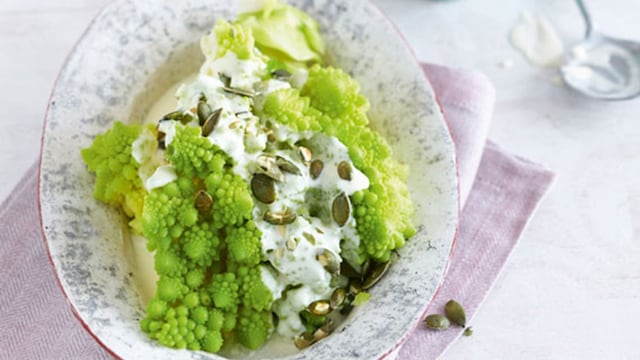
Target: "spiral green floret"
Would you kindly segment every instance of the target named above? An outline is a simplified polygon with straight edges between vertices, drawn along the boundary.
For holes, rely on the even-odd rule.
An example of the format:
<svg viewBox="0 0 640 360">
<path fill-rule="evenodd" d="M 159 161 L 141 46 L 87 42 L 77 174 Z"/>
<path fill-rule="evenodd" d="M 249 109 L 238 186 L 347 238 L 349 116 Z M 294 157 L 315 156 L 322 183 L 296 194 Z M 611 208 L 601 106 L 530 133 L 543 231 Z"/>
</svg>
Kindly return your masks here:
<svg viewBox="0 0 640 360">
<path fill-rule="evenodd" d="M 298 89 L 288 88 L 290 89 L 280 89 L 269 94 L 266 98 L 260 109 L 258 114 L 265 119 L 270 119 L 287 126 L 293 130 L 298 132 L 307 131 L 320 131 L 321 128 L 317 118 L 322 114 L 309 106 L 309 98 L 301 97 Z"/>
<path fill-rule="evenodd" d="M 249 220 L 246 224 L 240 227 L 227 227 L 227 235 L 226 242 L 230 260 L 238 264 L 249 265 L 257 265 L 262 259 L 262 247 L 261 238 L 262 234 L 253 221 Z"/>
<path fill-rule="evenodd" d="M 235 275 L 232 273 L 223 273 L 213 275 L 213 280 L 211 284 L 210 289 L 213 301 L 217 308 L 225 310 L 236 310 L 239 303 L 239 296 L 238 292 L 239 288 Z"/>
<path fill-rule="evenodd" d="M 166 153 L 167 158 L 176 171 L 183 174 L 189 178 L 197 177 L 203 178 L 211 172 L 224 166 L 227 156 L 207 138 L 201 135 L 201 128 L 176 124 L 176 133 L 170 144 L 167 146 Z"/>
<path fill-rule="evenodd" d="M 209 266 L 213 260 L 218 260 L 220 259 L 218 247 L 220 243 L 217 233 L 209 223 L 202 223 L 193 226 L 185 232 L 180 241 L 182 245 L 184 253 L 193 263 L 199 266 Z"/>
<path fill-rule="evenodd" d="M 262 282 L 262 272 L 261 267 L 258 266 L 254 267 L 239 267 L 236 273 L 237 278 L 240 286 L 239 291 L 242 304 L 246 307 L 259 311 L 269 310 L 273 301 L 273 295 L 268 287 Z"/>
<path fill-rule="evenodd" d="M 198 213 L 195 207 L 195 188 L 191 180 L 187 178 L 179 178 L 178 180 L 162 187 L 152 190 L 145 199 L 145 203 L 142 215 L 142 229 L 144 236 L 148 239 L 147 247 L 151 252 L 157 248 L 166 249 L 170 246 L 173 239 L 180 237 L 187 228 L 195 224 L 198 219 Z"/>
<path fill-rule="evenodd" d="M 272 315 L 271 311 L 263 311 L 259 312 L 246 308 L 242 308 L 238 314 L 237 335 L 240 343 L 250 349 L 257 349 L 265 343 L 271 332 L 273 326 L 272 321 Z"/>
<path fill-rule="evenodd" d="M 253 35 L 250 29 L 238 24 L 232 24 L 224 20 L 218 20 L 213 30 L 217 41 L 216 58 L 222 57 L 229 51 L 233 52 L 239 59 L 246 60 L 250 58 L 255 52 Z"/>
<path fill-rule="evenodd" d="M 252 217 L 252 212 L 254 204 L 246 181 L 239 176 L 233 173 L 232 169 L 225 169 L 220 172 L 215 172 L 205 178 L 205 183 L 208 191 L 212 196 L 214 201 L 212 211 L 213 223 L 215 227 L 219 229 L 227 225 L 240 225 Z"/>
<path fill-rule="evenodd" d="M 97 136 L 91 146 L 82 150 L 81 154 L 90 171 L 95 173 L 94 197 L 98 200 L 123 209 L 128 216 L 136 219 L 141 216 L 143 205 L 143 200 L 146 192 L 138 175 L 139 164 L 132 155 L 132 145 L 142 131 L 142 126 L 133 124 L 128 126 L 116 120 L 114 127 L 103 134 Z"/>
</svg>

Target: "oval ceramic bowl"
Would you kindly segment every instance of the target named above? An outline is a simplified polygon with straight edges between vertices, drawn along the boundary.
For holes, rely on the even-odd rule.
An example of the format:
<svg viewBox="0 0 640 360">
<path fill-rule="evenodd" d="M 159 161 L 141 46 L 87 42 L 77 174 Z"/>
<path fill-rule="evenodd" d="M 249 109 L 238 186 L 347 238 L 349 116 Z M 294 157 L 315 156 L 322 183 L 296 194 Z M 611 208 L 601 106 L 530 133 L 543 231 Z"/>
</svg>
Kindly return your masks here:
<svg viewBox="0 0 640 360">
<path fill-rule="evenodd" d="M 158 345 L 139 330 L 139 319 L 143 316 L 144 308 L 131 276 L 132 268 L 123 255 L 130 241 L 122 231 L 123 220 L 117 212 L 92 198 L 93 179 L 80 157 L 80 149 L 89 145 L 94 137 L 110 128 L 114 120 L 140 121 L 154 101 L 172 84 L 197 70 L 202 60 L 198 47 L 200 37 L 211 29 L 218 18 L 234 19 L 237 5 L 231 0 L 152 0 L 122 1 L 109 4 L 93 22 L 68 58 L 53 91 L 46 119 L 41 160 L 40 186 L 41 220 L 51 259 L 62 287 L 77 316 L 87 329 L 107 350 L 121 358 L 186 359 L 214 359 L 216 355 L 168 348 Z M 457 177 L 453 144 L 433 92 L 411 52 L 388 20 L 366 0 L 293 0 L 293 4 L 310 13 L 319 23 L 328 46 L 329 62 L 347 71 L 359 81 L 363 92 L 371 102 L 370 118 L 374 127 L 383 133 L 393 146 L 395 156 L 411 166 L 409 185 L 416 207 L 415 221 L 419 231 L 399 252 L 399 258 L 371 293 L 371 300 L 356 309 L 332 336 L 289 358 L 294 359 L 372 359 L 388 356 L 398 347 L 423 314 L 442 278 L 454 240 L 458 216 Z"/>
</svg>

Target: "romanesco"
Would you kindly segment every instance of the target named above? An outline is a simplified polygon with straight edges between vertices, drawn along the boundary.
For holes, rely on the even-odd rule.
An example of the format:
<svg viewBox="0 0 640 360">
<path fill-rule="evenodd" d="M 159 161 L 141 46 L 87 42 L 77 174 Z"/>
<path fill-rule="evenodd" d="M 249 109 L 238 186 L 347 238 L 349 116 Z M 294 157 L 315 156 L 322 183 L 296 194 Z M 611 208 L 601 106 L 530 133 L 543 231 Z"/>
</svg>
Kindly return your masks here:
<svg viewBox="0 0 640 360">
<path fill-rule="evenodd" d="M 221 274 L 214 274 L 210 289 L 213 301 L 217 308 L 228 310 L 233 310 L 237 308 L 239 301 L 239 296 L 238 292 L 239 288 L 235 275 L 232 273 L 225 273 Z"/>
<path fill-rule="evenodd" d="M 259 311 L 269 310 L 273 299 L 273 296 L 270 290 L 262 281 L 262 271 L 260 267 L 241 267 L 235 272 L 240 286 L 239 291 L 241 298 L 241 303 L 246 307 Z"/>
<path fill-rule="evenodd" d="M 229 260 L 238 264 L 251 265 L 257 265 L 262 259 L 262 251 L 261 236 L 262 234 L 253 221 L 249 220 L 245 225 L 238 227 L 228 227 L 226 233 L 227 247 L 229 256 Z"/>
<path fill-rule="evenodd" d="M 289 127 L 294 131 L 300 132 L 305 131 L 320 131 L 321 129 L 318 118 L 321 114 L 316 110 L 310 107 L 308 98 L 299 96 L 301 91 L 291 88 L 277 90 L 271 93 L 266 97 L 264 102 L 259 110 L 258 114 L 266 119 L 271 119 Z"/>
<path fill-rule="evenodd" d="M 212 196 L 214 200 L 212 211 L 213 223 L 215 227 L 219 229 L 226 225 L 240 225 L 252 217 L 252 210 L 254 205 L 253 200 L 249 191 L 247 182 L 237 175 L 233 173 L 233 169 L 221 169 L 204 178 L 207 190 Z"/>
<path fill-rule="evenodd" d="M 138 219 L 142 213 L 145 191 L 138 174 L 139 165 L 132 155 L 132 145 L 141 132 L 143 127 L 134 124 L 128 125 L 115 121 L 113 128 L 102 134 L 97 136 L 91 146 L 82 150 L 81 154 L 90 171 L 95 172 L 94 198 L 111 205 L 121 207 L 130 218 Z"/>
<path fill-rule="evenodd" d="M 262 345 L 267 339 L 271 332 L 272 326 L 272 315 L 271 311 L 264 311 L 258 312 L 245 307 L 241 309 L 238 315 L 237 334 L 239 342 L 250 349 L 256 349 Z"/>
<path fill-rule="evenodd" d="M 232 24 L 224 20 L 219 20 L 216 24 L 213 30 L 218 44 L 215 58 L 223 57 L 228 51 L 234 52 L 238 59 L 246 60 L 252 57 L 255 51 L 254 48 L 254 38 L 251 29 L 250 29 L 238 24 Z"/>
</svg>

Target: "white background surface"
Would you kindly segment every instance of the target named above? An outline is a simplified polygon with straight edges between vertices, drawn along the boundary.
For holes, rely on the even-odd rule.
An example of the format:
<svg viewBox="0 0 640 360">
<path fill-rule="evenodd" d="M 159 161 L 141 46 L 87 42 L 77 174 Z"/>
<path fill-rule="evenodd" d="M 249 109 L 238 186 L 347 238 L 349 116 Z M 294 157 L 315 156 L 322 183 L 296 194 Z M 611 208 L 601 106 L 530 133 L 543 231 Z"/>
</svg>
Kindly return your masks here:
<svg viewBox="0 0 640 360">
<path fill-rule="evenodd" d="M 380 7 L 398 26 L 413 47 L 419 59 L 446 65 L 478 69 L 488 75 L 497 88 L 497 102 L 491 137 L 510 151 L 537 161 L 556 171 L 558 180 L 534 217 L 495 287 L 471 323 L 475 331 L 472 337 L 462 338 L 445 354 L 444 359 L 640 359 L 640 286 L 640 99 L 618 103 L 606 103 L 587 100 L 571 93 L 555 82 L 556 70 L 530 66 L 508 43 L 508 33 L 522 10 L 532 10 L 548 16 L 567 45 L 581 38 L 583 26 L 572 0 L 544 0 L 461 0 L 446 2 L 422 0 L 376 0 Z M 6 196 L 38 156 L 42 122 L 50 90 L 66 55 L 92 18 L 108 0 L 0 0 L 0 200 Z M 640 39 L 640 2 L 624 0 L 590 0 L 597 24 L 611 34 Z M 503 69 L 497 65 L 504 60 L 513 61 L 513 67 Z"/>
</svg>

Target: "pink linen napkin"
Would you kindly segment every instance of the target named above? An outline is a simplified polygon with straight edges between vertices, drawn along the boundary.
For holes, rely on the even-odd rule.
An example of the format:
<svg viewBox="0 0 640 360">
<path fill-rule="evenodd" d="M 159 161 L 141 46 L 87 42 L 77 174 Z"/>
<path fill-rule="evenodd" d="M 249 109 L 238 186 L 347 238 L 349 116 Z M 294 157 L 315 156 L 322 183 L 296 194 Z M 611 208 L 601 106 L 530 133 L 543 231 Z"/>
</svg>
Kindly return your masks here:
<svg viewBox="0 0 640 360">
<path fill-rule="evenodd" d="M 431 65 L 423 65 L 424 70 L 432 83 L 449 124 L 457 149 L 459 165 L 462 212 L 457 242 L 448 271 L 434 300 L 429 306 L 429 311 L 441 311 L 443 304 L 451 298 L 456 299 L 466 307 L 468 319 L 472 319 L 474 313 L 489 291 L 540 200 L 553 180 L 553 174 L 540 166 L 523 159 L 510 155 L 491 142 L 485 143 L 494 102 L 494 90 L 490 82 L 481 74 Z M 107 359 L 111 356 L 94 341 L 74 316 L 58 285 L 50 264 L 40 228 L 37 200 L 37 164 L 33 165 L 0 208 L 0 342 L 0 359 Z M 398 352 L 398 359 L 430 359 L 438 357 L 462 332 L 455 328 L 442 332 L 431 332 L 418 325 Z"/>
</svg>

